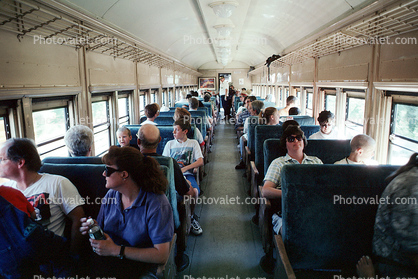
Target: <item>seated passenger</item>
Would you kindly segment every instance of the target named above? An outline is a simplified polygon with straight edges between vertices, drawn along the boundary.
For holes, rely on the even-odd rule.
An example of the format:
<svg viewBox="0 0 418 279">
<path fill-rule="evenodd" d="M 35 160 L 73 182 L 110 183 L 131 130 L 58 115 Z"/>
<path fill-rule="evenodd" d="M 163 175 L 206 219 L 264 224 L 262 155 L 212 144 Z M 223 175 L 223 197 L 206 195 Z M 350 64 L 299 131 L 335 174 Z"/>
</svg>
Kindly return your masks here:
<svg viewBox="0 0 418 279">
<path fill-rule="evenodd" d="M 187 109 L 183 108 L 176 108 L 174 115 L 174 121 L 175 121 L 181 118 L 185 118 L 185 119 L 190 121 L 191 123 L 191 115 L 189 111 Z M 205 143 L 203 136 L 201 133 L 201 132 L 196 126 L 195 133 L 195 137 L 199 144 L 202 152 L 204 151 Z"/>
<path fill-rule="evenodd" d="M 169 255 L 170 243 L 174 232 L 173 215 L 171 206 L 164 193 L 168 182 L 155 159 L 143 156 L 140 151 L 131 147 L 121 147 L 111 146 L 107 154 L 103 156 L 103 161 L 106 165 L 106 169 L 103 174 L 106 178 L 106 186 L 109 190 L 104 199 L 96 222 L 105 232 L 105 240 L 90 239 L 90 243 L 96 255 L 93 260 L 95 276 L 123 278 L 155 278 L 157 269 L 157 265 L 165 263 Z M 86 218 L 82 218 L 80 231 L 85 235 L 90 228 Z"/>
<path fill-rule="evenodd" d="M 216 118 L 217 109 L 216 104 L 214 100 L 211 100 L 211 96 L 210 93 L 205 93 L 204 97 L 202 98 L 204 98 L 204 102 L 211 102 L 211 107 L 213 119 L 217 119 Z"/>
<path fill-rule="evenodd" d="M 121 147 L 128 146 L 130 146 L 138 149 L 137 145 L 131 144 L 130 143 L 131 139 L 132 141 L 132 135 L 130 129 L 124 126 L 122 126 L 118 128 L 117 132 L 117 136 L 118 142 Z"/>
<path fill-rule="evenodd" d="M 257 100 L 255 96 L 248 96 L 245 100 L 244 104 L 245 110 L 244 110 L 237 116 L 237 120 L 235 125 L 235 129 L 236 129 L 243 126 L 245 121 L 251 114 L 249 110 L 250 103 Z"/>
<path fill-rule="evenodd" d="M 176 120 L 173 126 L 174 130 L 173 131 L 174 139 L 167 142 L 164 148 L 163 152 L 163 156 L 171 157 L 175 159 L 181 168 L 182 171 L 187 180 L 190 181 L 192 186 L 197 189 L 200 195 L 200 190 L 196 180 L 193 173 L 193 169 L 204 165 L 203 158 L 200 147 L 197 141 L 192 139 L 188 139 L 187 136 L 188 131 L 191 129 L 190 123 L 186 118 L 181 118 Z"/>
<path fill-rule="evenodd" d="M 79 194 L 77 188 L 66 178 L 58 175 L 44 174 L 39 174 L 38 172 L 41 166 L 41 161 L 35 145 L 32 140 L 24 138 L 13 138 L 6 141 L 0 149 L 0 156 L 2 159 L 0 166 L 0 177 L 11 179 L 3 184 L 6 186 L 10 186 L 19 190 L 24 194 L 27 199 L 37 211 L 37 221 L 46 228 L 59 236 L 64 236 L 64 231 L 66 224 L 66 216 L 71 222 L 71 253 L 78 254 L 82 238 L 79 230 L 80 224 L 80 220 L 84 215 L 84 211 L 82 207 L 84 201 Z"/>
<path fill-rule="evenodd" d="M 374 160 L 372 158 L 375 153 L 376 143 L 374 139 L 367 135 L 361 134 L 356 136 L 350 141 L 351 151 L 349 156 L 334 163 L 335 164 L 358 164 L 375 165 L 379 164 Z"/>
<path fill-rule="evenodd" d="M 60 236 L 64 236 L 65 218 L 66 216 L 70 218 L 72 222 L 72 240 L 80 239 L 81 236 L 78 229 L 80 218 L 84 216 L 84 212 L 82 206 L 84 203 L 75 186 L 66 178 L 58 175 L 44 174 L 37 174 L 41 166 L 41 161 L 35 145 L 32 140 L 24 138 L 13 138 L 6 141 L 0 149 L 0 157 L 4 159 L 0 166 L 0 177 L 11 179 L 3 184 L 6 186 L 10 186 L 21 191 L 39 213 L 40 223 L 45 227 Z M 72 244 L 78 244 L 75 240 Z"/>
<path fill-rule="evenodd" d="M 67 147 L 71 157 L 86 156 L 91 156 L 91 148 L 93 141 L 93 131 L 89 127 L 82 125 L 77 125 L 70 128 L 65 134 L 64 141 Z"/>
<path fill-rule="evenodd" d="M 239 140 L 240 140 L 240 153 L 241 155 L 239 164 L 235 166 L 235 169 L 243 169 L 245 168 L 244 157 L 243 159 L 244 153 L 244 148 L 245 148 L 244 144 L 244 140 L 247 140 L 247 135 L 249 127 L 249 122 L 250 118 L 246 118 L 244 125 L 244 128 L 243 133 Z M 261 111 L 263 108 L 264 104 L 262 101 L 256 100 L 255 100 L 248 105 L 249 111 L 251 115 L 252 116 L 256 116 L 260 115 Z"/>
<path fill-rule="evenodd" d="M 418 198 L 418 153 L 414 153 L 407 164 L 399 169 L 387 179 L 389 184 L 384 191 L 381 197 L 390 202 L 380 203 L 377 211 L 374 229 L 373 244 L 373 252 L 376 257 L 377 269 L 380 278 L 412 278 L 418 274 L 418 207 L 416 202 Z M 363 257 L 357 266 L 358 275 L 362 277 L 370 277 L 375 278 L 375 272 L 373 269 L 373 265 L 369 257 Z M 413 202 L 398 202 L 402 200 L 409 200 Z"/>
<path fill-rule="evenodd" d="M 157 103 L 154 103 L 146 105 L 144 111 L 147 118 L 147 120 L 141 123 L 141 125 L 146 124 L 151 124 L 156 125 L 158 124 L 154 122 L 155 118 L 157 118 L 158 117 L 160 112 L 160 108 L 158 104 Z"/>
<path fill-rule="evenodd" d="M 317 119 L 320 125 L 320 131 L 317 132 L 313 134 L 308 138 L 310 139 L 340 139 L 343 137 L 340 137 L 338 132 L 336 128 L 334 128 L 335 123 L 335 118 L 334 114 L 330 111 L 325 110 L 321 112 L 320 113 Z"/>
<path fill-rule="evenodd" d="M 293 96 L 289 96 L 286 100 L 286 107 L 283 108 L 279 110 L 279 116 L 289 116 L 289 112 L 290 108 L 295 107 L 297 102 L 297 97 Z"/>
<path fill-rule="evenodd" d="M 236 119 L 237 121 L 239 116 L 243 111 L 247 110 L 246 105 L 245 107 L 247 96 L 247 94 L 243 93 L 241 93 L 240 96 L 240 102 L 242 102 L 242 105 L 238 107 L 237 111 L 236 112 Z"/>
<path fill-rule="evenodd" d="M 296 116 L 301 114 L 301 113 L 300 109 L 296 107 L 293 107 L 289 109 L 289 116 Z"/>
<path fill-rule="evenodd" d="M 197 111 L 199 106 L 199 100 L 198 100 L 195 98 L 190 98 L 189 101 L 189 111 Z M 205 123 L 209 128 L 209 130 L 211 130 L 211 126 L 213 122 L 213 118 L 207 115 L 206 116 Z M 202 103 L 203 107 L 205 106 Z"/>
<path fill-rule="evenodd" d="M 34 220 L 38 217 L 36 217 L 36 212 L 34 208 L 22 193 L 22 192 L 14 188 L 0 185 L 0 196 L 1 196 L 16 207 L 18 209 L 24 212 L 30 217 Z"/>
<path fill-rule="evenodd" d="M 260 112 L 259 118 L 260 124 L 269 125 L 278 125 L 280 121 L 280 119 L 278 111 L 275 107 L 269 107 Z"/>
<path fill-rule="evenodd" d="M 141 127 L 138 131 L 137 137 L 138 139 L 138 145 L 142 154 L 146 156 L 162 156 L 156 153 L 158 145 L 161 140 L 160 133 L 159 129 L 153 125 L 148 124 Z M 176 160 L 172 158 L 173 162 L 174 170 L 175 187 L 178 194 L 183 197 L 187 195 L 192 197 L 191 201 L 198 199 L 198 190 L 192 187 L 190 182 L 184 177 L 181 169 Z M 191 232 L 196 235 L 200 235 L 203 231 L 201 227 L 194 216 L 195 203 L 191 203 L 191 215 L 192 217 Z"/>
<path fill-rule="evenodd" d="M 160 112 L 166 112 L 170 111 L 170 110 L 164 103 L 160 109 Z"/>
<path fill-rule="evenodd" d="M 1 254 L 0 261 L 0 278 L 37 278 L 46 278 L 42 276 L 57 276 L 53 278 L 66 278 L 71 275 L 70 268 L 68 264 L 69 255 L 68 252 L 68 247 L 66 239 L 56 235 L 50 231 L 46 230 L 43 226 L 33 221 L 27 214 L 29 212 L 23 212 L 5 199 L 4 197 L 0 197 L 0 210 L 1 214 L 0 231 Z M 46 275 L 41 273 L 40 266 L 50 264 L 56 267 L 55 271 L 51 274 Z M 14 200 L 14 197 L 8 196 L 8 199 Z"/>
<path fill-rule="evenodd" d="M 264 178 L 263 193 L 264 198 L 270 199 L 281 200 L 282 196 L 280 176 L 280 173 L 283 166 L 289 164 L 322 164 L 322 162 L 319 158 L 312 156 L 307 156 L 303 151 L 307 143 L 306 139 L 303 132 L 299 127 L 291 125 L 286 128 L 280 140 L 280 148 L 286 151 L 286 155 L 278 158 L 272 161 Z M 281 212 L 273 214 L 272 222 L 274 231 L 278 235 L 282 225 Z"/>
</svg>

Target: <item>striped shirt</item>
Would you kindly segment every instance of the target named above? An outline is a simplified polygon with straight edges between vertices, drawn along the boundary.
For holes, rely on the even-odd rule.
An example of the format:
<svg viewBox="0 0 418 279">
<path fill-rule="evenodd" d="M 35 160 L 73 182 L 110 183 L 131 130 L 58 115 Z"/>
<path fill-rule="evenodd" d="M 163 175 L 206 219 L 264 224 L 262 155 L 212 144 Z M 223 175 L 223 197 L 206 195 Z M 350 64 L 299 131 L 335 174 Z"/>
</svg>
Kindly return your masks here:
<svg viewBox="0 0 418 279">
<path fill-rule="evenodd" d="M 286 155 L 286 156 L 279 157 L 272 161 L 265 176 L 264 181 L 270 181 L 277 185 L 276 186 L 277 189 L 281 189 L 281 183 L 280 178 L 281 170 L 284 165 L 293 164 L 299 164 L 299 162 L 295 159 L 294 159 L 287 154 Z M 302 162 L 302 164 L 323 164 L 321 160 L 318 158 L 314 156 L 307 156 L 305 153 Z"/>
</svg>

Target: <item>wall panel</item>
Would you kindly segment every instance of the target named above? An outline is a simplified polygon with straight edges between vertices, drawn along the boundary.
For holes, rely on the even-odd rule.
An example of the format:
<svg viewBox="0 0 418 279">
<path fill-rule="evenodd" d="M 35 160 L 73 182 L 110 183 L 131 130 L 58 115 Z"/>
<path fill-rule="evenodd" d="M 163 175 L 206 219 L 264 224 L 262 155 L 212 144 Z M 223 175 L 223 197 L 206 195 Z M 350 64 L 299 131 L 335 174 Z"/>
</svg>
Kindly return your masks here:
<svg viewBox="0 0 418 279">
<path fill-rule="evenodd" d="M 60 86 L 80 86 L 78 63 L 78 54 L 75 48 L 63 46 L 55 44 L 42 44 L 36 41 L 32 37 L 26 36 L 19 42 L 14 34 L 0 30 L 0 86 L 5 88 L 18 87 L 37 87 Z"/>
</svg>

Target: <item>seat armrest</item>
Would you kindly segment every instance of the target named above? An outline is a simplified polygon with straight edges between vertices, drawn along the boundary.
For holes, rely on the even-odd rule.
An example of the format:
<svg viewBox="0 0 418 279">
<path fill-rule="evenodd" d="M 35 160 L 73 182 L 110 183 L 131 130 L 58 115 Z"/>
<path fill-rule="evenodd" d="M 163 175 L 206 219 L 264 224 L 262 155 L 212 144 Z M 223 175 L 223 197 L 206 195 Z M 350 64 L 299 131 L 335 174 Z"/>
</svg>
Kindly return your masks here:
<svg viewBox="0 0 418 279">
<path fill-rule="evenodd" d="M 250 184 L 251 190 L 251 197 L 257 197 L 257 190 L 258 184 L 257 186 L 258 177 L 259 173 L 254 161 L 252 161 L 250 162 L 251 172 L 251 186 Z"/>
<path fill-rule="evenodd" d="M 276 265 L 274 273 L 274 278 L 281 278 L 296 279 L 296 277 L 292 267 L 288 258 L 284 243 L 282 238 L 279 234 L 274 236 L 274 241 L 275 247 L 277 250 L 277 255 Z"/>
<path fill-rule="evenodd" d="M 273 215 L 272 209 L 271 202 L 270 200 L 265 198 L 263 194 L 262 185 L 257 188 L 259 189 L 260 201 L 263 200 L 263 202 L 260 202 L 259 217 L 259 226 L 262 242 L 263 248 L 265 253 L 269 253 L 271 251 L 272 247 L 272 237 L 273 233 L 272 222 L 272 213 Z"/>
<path fill-rule="evenodd" d="M 170 243 L 169 254 L 169 256 L 167 260 L 164 264 L 158 266 L 157 271 L 157 276 L 158 278 L 167 279 L 174 279 L 176 275 L 176 267 L 174 258 L 175 256 L 175 245 L 177 236 L 175 233 Z"/>
</svg>

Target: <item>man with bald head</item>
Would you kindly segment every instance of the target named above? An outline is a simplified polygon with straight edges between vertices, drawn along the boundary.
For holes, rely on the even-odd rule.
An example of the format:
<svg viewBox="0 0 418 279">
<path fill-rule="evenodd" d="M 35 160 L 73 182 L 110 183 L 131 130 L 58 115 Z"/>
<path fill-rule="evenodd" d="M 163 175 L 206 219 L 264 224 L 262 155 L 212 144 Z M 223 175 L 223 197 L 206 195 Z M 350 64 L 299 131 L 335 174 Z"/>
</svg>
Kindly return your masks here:
<svg viewBox="0 0 418 279">
<path fill-rule="evenodd" d="M 358 164 L 375 165 L 378 163 L 372 159 L 375 153 L 376 143 L 374 139 L 367 135 L 363 134 L 359 134 L 352 139 L 350 143 L 351 147 L 351 151 L 349 156 L 345 158 L 334 163 L 335 164 Z"/>
<path fill-rule="evenodd" d="M 142 125 L 137 134 L 137 144 L 140 149 L 141 153 L 145 156 L 163 156 L 156 153 L 158 145 L 161 140 L 160 133 L 159 129 L 154 125 L 150 124 Z M 190 183 L 184 176 L 182 172 L 180 167 L 175 159 L 170 157 L 173 161 L 174 171 L 175 187 L 178 194 L 183 197 L 187 195 L 191 197 L 191 213 L 193 217 L 194 212 L 195 204 L 192 202 L 198 199 L 198 190 L 192 187 Z M 183 270 L 188 266 L 189 262 L 188 256 L 184 253 L 183 249 L 177 249 L 176 261 L 177 269 L 179 272 Z M 201 235 L 202 231 L 199 225 Z"/>
<path fill-rule="evenodd" d="M 156 153 L 158 145 L 161 140 L 160 133 L 159 129 L 154 125 L 150 124 L 142 125 L 137 134 L 137 143 L 140 150 L 143 155 L 150 156 L 163 156 Z M 197 189 L 193 188 L 187 181 L 184 177 L 182 172 L 177 162 L 172 157 L 174 167 L 175 183 L 176 190 L 180 196 L 189 195 L 197 198 Z"/>
</svg>

